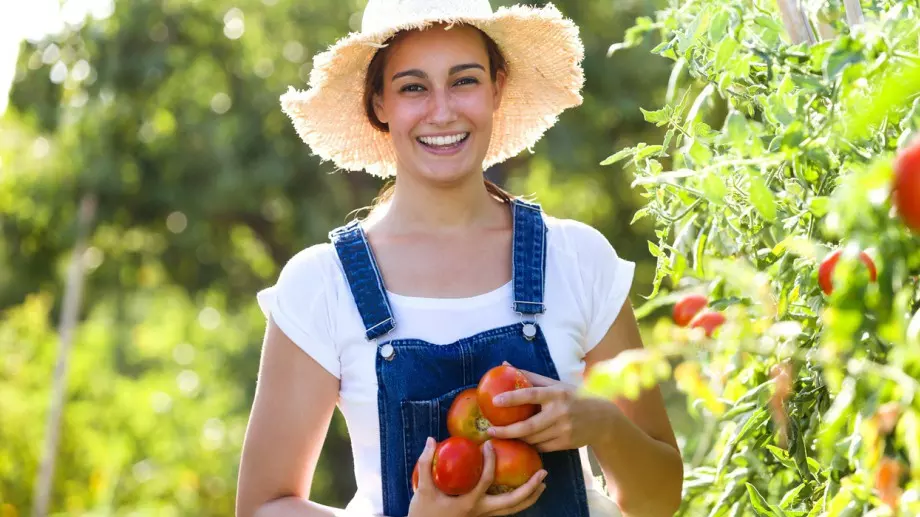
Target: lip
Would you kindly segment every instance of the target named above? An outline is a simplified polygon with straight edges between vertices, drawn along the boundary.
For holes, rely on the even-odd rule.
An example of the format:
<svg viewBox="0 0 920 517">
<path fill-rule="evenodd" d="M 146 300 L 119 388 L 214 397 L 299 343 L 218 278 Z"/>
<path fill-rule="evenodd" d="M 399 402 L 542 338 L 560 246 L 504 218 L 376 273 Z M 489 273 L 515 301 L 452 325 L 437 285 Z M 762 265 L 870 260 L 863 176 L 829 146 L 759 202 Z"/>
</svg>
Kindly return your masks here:
<svg viewBox="0 0 920 517">
<path fill-rule="evenodd" d="M 415 139 L 417 145 L 418 145 L 426 152 L 438 156 L 453 156 L 463 151 L 471 139 L 473 133 L 469 132 L 445 132 L 441 133 L 421 135 Z M 468 136 L 455 147 L 444 149 L 439 149 L 430 147 L 422 143 L 418 138 L 425 137 L 450 136 L 457 135 L 459 134 L 468 134 Z"/>
</svg>

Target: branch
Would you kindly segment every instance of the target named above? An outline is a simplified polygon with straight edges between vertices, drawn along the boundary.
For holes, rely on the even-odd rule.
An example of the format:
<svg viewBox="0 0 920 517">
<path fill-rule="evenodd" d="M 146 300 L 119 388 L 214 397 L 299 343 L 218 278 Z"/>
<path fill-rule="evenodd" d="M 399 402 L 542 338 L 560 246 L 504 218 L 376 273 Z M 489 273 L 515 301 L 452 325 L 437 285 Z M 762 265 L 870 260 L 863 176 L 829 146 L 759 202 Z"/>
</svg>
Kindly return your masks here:
<svg viewBox="0 0 920 517">
<path fill-rule="evenodd" d="M 68 362 L 74 333 L 77 323 L 85 277 L 84 257 L 86 248 L 86 241 L 95 212 L 97 203 L 94 194 L 88 193 L 82 198 L 78 216 L 76 241 L 68 272 L 59 327 L 59 338 L 57 362 L 53 375 L 50 407 L 46 427 L 44 451 L 38 474 L 34 495 L 33 517 L 45 517 L 48 513 L 51 490 L 53 482 L 56 455 L 60 436 L 61 420 L 67 385 Z"/>
</svg>

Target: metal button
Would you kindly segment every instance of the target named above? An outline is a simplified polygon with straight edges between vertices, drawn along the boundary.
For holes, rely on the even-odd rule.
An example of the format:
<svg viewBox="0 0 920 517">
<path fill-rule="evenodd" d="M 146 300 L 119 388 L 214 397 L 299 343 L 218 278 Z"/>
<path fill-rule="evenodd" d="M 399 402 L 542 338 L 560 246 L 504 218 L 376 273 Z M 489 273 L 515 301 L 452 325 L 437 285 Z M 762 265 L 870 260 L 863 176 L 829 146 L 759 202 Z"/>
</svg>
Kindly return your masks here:
<svg viewBox="0 0 920 517">
<path fill-rule="evenodd" d="M 388 344 L 384 344 L 379 350 L 382 357 L 387 360 L 392 360 L 395 355 L 395 350 L 392 345 Z"/>
<path fill-rule="evenodd" d="M 536 335 L 537 331 L 535 325 L 531 323 L 526 323 L 523 327 L 523 331 L 524 337 L 528 340 L 532 340 Z"/>
</svg>

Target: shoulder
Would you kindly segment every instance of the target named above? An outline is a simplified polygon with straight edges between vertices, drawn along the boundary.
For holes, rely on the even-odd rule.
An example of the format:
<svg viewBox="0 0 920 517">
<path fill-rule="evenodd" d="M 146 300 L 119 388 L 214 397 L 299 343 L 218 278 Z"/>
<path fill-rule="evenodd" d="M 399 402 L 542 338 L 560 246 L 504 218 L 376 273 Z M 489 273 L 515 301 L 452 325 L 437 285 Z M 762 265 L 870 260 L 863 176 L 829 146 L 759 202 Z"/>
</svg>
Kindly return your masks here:
<svg viewBox="0 0 920 517">
<path fill-rule="evenodd" d="M 283 267 L 280 274 L 279 282 L 313 288 L 329 283 L 340 273 L 339 264 L 334 246 L 330 243 L 324 242 L 307 247 L 293 255 Z"/>
<path fill-rule="evenodd" d="M 548 215 L 544 215 L 549 234 L 548 239 L 550 246 L 569 254 L 576 256 L 601 252 L 605 254 L 616 253 L 607 237 L 596 228 L 586 223 L 572 219 L 560 218 Z"/>
</svg>

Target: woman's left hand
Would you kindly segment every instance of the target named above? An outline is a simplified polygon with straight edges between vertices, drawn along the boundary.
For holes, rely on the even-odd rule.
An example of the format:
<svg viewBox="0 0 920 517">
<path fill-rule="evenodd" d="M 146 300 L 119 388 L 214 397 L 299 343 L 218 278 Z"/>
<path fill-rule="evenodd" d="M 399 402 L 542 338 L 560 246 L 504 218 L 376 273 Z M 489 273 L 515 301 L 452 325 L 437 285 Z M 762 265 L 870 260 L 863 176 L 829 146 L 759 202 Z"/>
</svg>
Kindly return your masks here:
<svg viewBox="0 0 920 517">
<path fill-rule="evenodd" d="M 488 432 L 493 437 L 503 439 L 519 439 L 533 445 L 539 452 L 548 452 L 573 449 L 592 444 L 597 431 L 601 428 L 609 410 L 606 406 L 616 407 L 600 399 L 578 397 L 575 386 L 524 370 L 520 370 L 534 386 L 530 388 L 523 388 L 503 393 L 493 399 L 496 406 L 515 406 L 525 404 L 536 404 L 542 407 L 537 414 L 523 421 L 506 426 L 492 426 Z"/>
</svg>

